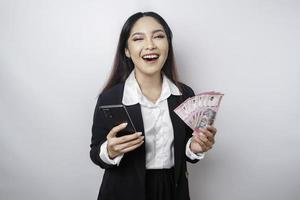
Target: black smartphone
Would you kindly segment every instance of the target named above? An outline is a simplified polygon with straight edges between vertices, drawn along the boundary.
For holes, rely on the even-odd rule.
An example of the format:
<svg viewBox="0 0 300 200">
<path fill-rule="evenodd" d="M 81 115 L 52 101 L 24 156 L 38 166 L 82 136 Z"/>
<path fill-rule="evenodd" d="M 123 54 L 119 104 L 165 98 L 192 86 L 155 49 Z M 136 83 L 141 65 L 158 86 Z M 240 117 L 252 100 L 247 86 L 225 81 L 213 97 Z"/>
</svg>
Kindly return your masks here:
<svg viewBox="0 0 300 200">
<path fill-rule="evenodd" d="M 99 106 L 100 111 L 102 114 L 106 124 L 107 124 L 110 130 L 115 126 L 116 126 L 122 123 L 128 123 L 125 129 L 121 130 L 116 136 L 118 137 L 137 132 L 129 114 L 125 106 L 123 105 L 102 105 L 104 106 Z"/>
</svg>

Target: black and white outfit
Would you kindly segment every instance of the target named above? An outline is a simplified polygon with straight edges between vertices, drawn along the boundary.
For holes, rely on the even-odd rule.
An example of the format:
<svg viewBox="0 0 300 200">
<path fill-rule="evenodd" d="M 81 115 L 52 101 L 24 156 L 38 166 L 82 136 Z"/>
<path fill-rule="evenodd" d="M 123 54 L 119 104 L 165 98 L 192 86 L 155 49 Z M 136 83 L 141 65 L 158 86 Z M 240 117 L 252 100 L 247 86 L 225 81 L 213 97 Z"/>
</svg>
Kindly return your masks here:
<svg viewBox="0 0 300 200">
<path fill-rule="evenodd" d="M 99 96 L 95 110 L 92 131 L 92 139 L 90 155 L 93 162 L 106 170 L 105 171 L 97 200 L 118 200 L 122 199 L 127 200 L 133 199 L 144 200 L 189 200 L 188 179 L 188 174 L 186 165 L 186 161 L 194 163 L 203 158 L 205 154 L 195 154 L 189 149 L 192 135 L 192 131 L 176 114 L 173 110 L 187 98 L 194 95 L 193 89 L 183 84 L 181 85 L 183 92 L 181 93 L 175 84 L 170 81 L 164 74 L 163 77 L 162 90 L 159 99 L 154 103 L 150 101 L 143 95 L 135 78 L 134 69 L 125 82 L 117 85 L 113 87 Z M 133 151 L 124 154 L 112 159 L 108 158 L 106 136 L 110 130 L 106 126 L 103 122 L 102 116 L 98 113 L 100 105 L 108 105 L 111 104 L 121 104 L 125 105 L 137 130 L 143 133 L 145 137 L 145 143 Z"/>
</svg>

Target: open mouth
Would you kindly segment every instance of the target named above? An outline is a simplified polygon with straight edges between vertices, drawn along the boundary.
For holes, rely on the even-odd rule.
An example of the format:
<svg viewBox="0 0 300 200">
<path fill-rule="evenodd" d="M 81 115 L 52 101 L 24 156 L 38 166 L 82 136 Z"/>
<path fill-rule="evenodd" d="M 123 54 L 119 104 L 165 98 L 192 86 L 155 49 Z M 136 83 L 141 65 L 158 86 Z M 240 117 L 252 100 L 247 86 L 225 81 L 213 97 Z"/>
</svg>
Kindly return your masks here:
<svg viewBox="0 0 300 200">
<path fill-rule="evenodd" d="M 151 62 L 156 61 L 159 57 L 159 55 L 157 54 L 149 54 L 142 56 L 143 60 L 148 61 L 146 62 Z"/>
</svg>

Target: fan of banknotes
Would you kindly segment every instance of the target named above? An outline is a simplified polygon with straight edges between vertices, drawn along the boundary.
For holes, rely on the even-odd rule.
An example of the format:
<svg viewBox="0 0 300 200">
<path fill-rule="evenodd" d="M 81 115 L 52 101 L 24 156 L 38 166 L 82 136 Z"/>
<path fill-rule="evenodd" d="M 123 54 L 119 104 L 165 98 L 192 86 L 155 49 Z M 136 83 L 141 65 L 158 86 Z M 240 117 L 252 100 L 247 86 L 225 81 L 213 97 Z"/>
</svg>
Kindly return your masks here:
<svg viewBox="0 0 300 200">
<path fill-rule="evenodd" d="M 213 125 L 219 106 L 221 101 L 224 94 L 218 92 L 212 91 L 208 92 L 204 92 L 194 96 L 187 99 L 182 103 L 174 110 L 177 115 L 193 130 L 195 130 L 199 128 L 205 128 L 207 124 L 208 125 Z"/>
</svg>

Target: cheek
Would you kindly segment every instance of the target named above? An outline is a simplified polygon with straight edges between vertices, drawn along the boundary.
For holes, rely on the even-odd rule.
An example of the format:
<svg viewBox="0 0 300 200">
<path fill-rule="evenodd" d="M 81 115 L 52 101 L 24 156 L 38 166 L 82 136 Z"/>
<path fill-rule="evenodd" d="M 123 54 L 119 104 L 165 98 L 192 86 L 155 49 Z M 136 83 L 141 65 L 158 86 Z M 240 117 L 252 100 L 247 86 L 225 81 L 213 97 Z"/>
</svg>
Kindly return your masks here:
<svg viewBox="0 0 300 200">
<path fill-rule="evenodd" d="M 161 51 L 162 51 L 166 54 L 168 54 L 169 49 L 169 45 L 168 42 L 162 42 L 160 45 L 160 47 Z"/>
<path fill-rule="evenodd" d="M 140 52 L 143 46 L 141 43 L 134 43 L 136 44 L 131 44 L 129 47 L 132 53 L 136 54 Z"/>
<path fill-rule="evenodd" d="M 141 49 L 140 45 L 136 44 L 129 43 L 128 45 L 128 49 L 130 53 L 130 56 L 133 57 L 139 57 L 140 53 L 140 49 Z"/>
</svg>

